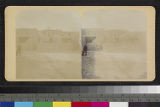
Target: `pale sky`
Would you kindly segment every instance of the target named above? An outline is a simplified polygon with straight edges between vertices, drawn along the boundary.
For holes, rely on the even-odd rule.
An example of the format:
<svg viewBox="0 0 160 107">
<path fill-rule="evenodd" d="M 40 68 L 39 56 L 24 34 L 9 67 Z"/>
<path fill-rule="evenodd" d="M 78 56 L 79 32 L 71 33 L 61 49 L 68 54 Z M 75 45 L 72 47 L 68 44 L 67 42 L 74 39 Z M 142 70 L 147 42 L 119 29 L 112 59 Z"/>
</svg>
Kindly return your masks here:
<svg viewBox="0 0 160 107">
<path fill-rule="evenodd" d="M 83 16 L 80 16 L 78 12 L 77 14 L 76 11 L 68 10 L 48 9 L 36 9 L 34 10 L 27 10 L 23 11 L 17 15 L 16 22 L 16 28 L 27 28 L 46 29 L 58 29 L 68 31 L 80 31 L 81 28 L 102 28 L 107 30 L 114 29 L 118 29 L 134 31 L 141 31 L 145 32 L 146 30 L 147 23 L 146 21 L 146 17 L 144 13 L 139 11 L 134 10 L 120 9 L 101 9 L 89 11 L 83 14 Z"/>
<path fill-rule="evenodd" d="M 48 9 L 39 9 L 37 10 L 31 10 L 23 11 L 17 15 L 16 22 L 16 28 L 28 28 L 45 29 L 58 29 L 68 31 L 80 31 L 81 26 L 80 25 L 80 19 L 79 15 L 75 12 L 70 10 L 64 10 Z"/>
<path fill-rule="evenodd" d="M 147 24 L 146 19 L 147 21 L 145 14 L 142 12 L 134 10 L 120 9 L 111 9 L 109 10 L 100 10 L 92 11 L 88 12 L 83 15 L 83 25 L 82 23 L 83 28 L 101 28 L 109 30 L 112 29 L 120 29 L 134 31 L 141 31 L 145 32 L 146 30 Z"/>
</svg>

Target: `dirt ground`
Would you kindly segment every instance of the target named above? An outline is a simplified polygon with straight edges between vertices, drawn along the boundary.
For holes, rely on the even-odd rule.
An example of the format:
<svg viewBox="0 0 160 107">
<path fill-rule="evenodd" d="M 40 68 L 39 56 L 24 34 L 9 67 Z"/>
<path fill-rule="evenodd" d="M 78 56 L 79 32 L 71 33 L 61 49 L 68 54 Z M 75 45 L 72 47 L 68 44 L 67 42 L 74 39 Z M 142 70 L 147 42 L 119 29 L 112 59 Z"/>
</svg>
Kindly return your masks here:
<svg viewBox="0 0 160 107">
<path fill-rule="evenodd" d="M 31 53 L 27 53 L 20 55 L 22 56 L 17 56 L 16 75 L 17 79 L 79 79 L 82 77 L 81 74 L 81 56 L 77 54 L 72 54 L 54 53 L 37 53 L 29 52 Z"/>
</svg>

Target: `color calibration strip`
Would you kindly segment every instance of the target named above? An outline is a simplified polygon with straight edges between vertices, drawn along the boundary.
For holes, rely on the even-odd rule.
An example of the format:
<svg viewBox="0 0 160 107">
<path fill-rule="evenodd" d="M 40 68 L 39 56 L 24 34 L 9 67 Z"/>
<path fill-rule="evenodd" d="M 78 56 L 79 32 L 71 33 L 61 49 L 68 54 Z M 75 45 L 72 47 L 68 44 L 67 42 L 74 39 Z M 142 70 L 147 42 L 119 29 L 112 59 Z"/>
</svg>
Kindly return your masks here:
<svg viewBox="0 0 160 107">
<path fill-rule="evenodd" d="M 0 107 L 160 107 L 160 103 L 158 102 L 128 102 L 130 103 L 126 102 L 0 102 Z"/>
</svg>

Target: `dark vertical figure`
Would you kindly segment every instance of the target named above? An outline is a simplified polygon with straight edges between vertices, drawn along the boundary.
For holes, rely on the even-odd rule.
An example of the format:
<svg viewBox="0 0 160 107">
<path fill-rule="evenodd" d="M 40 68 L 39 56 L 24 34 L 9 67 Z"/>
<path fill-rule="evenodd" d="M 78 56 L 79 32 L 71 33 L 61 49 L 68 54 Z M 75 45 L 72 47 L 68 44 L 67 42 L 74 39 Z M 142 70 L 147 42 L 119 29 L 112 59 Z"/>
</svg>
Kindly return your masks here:
<svg viewBox="0 0 160 107">
<path fill-rule="evenodd" d="M 82 56 L 86 56 L 87 54 L 88 46 L 87 48 L 87 43 L 86 43 L 83 48 L 82 55 Z"/>
<path fill-rule="evenodd" d="M 149 106 L 147 107 L 160 107 L 160 102 L 149 102 Z"/>
<path fill-rule="evenodd" d="M 21 44 L 19 44 L 18 46 L 17 44 L 16 54 L 17 56 L 21 56 Z"/>
<path fill-rule="evenodd" d="M 129 102 L 129 107 L 149 107 L 149 103 L 147 102 Z"/>
<path fill-rule="evenodd" d="M 95 74 L 95 54 L 97 50 L 100 50 L 96 48 L 98 47 L 97 46 L 94 42 L 94 41 L 96 38 L 96 36 L 95 35 L 91 35 L 87 34 L 87 33 L 85 29 L 82 29 L 81 37 L 82 41 L 82 48 L 83 46 L 82 53 L 82 78 L 85 79 L 94 79 L 98 78 Z"/>
</svg>

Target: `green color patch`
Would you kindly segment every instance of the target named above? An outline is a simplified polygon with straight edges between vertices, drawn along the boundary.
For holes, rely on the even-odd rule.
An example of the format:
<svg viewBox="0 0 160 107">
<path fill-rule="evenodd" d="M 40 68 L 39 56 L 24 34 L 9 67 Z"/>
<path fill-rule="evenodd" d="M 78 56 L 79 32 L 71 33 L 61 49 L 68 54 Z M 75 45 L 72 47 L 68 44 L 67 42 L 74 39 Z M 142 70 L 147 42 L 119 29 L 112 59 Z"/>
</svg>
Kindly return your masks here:
<svg viewBox="0 0 160 107">
<path fill-rule="evenodd" d="M 52 102 L 34 102 L 34 106 L 32 107 L 52 107 Z"/>
</svg>

